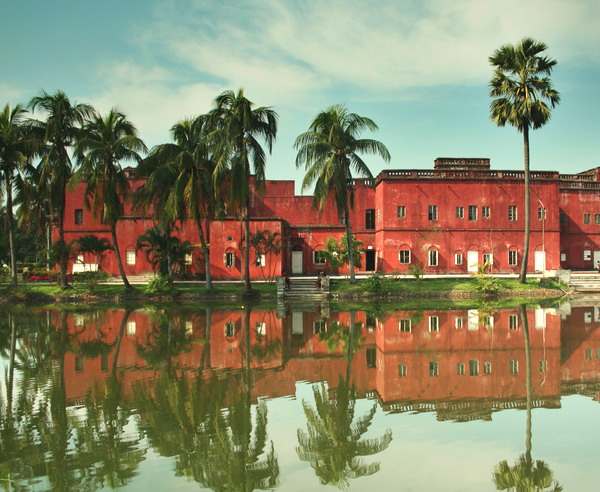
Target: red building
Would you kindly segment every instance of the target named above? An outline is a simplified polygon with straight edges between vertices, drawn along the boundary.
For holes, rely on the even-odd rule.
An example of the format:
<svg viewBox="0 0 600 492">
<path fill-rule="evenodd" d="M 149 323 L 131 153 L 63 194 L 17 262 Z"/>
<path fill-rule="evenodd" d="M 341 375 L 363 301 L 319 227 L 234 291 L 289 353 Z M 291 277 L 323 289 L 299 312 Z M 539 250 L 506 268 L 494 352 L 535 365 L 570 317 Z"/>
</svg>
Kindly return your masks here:
<svg viewBox="0 0 600 492">
<path fill-rule="evenodd" d="M 523 171 L 495 171 L 490 169 L 489 159 L 437 158 L 433 170 L 383 170 L 372 182 L 363 179 L 354 181 L 355 204 L 350 216 L 353 232 L 363 244 L 362 271 L 407 272 L 414 264 L 422 267 L 426 273 L 464 273 L 477 271 L 477 265 L 489 262 L 493 273 L 509 273 L 518 271 L 522 255 L 524 220 L 524 194 Z M 529 271 L 572 269 L 592 269 L 600 259 L 600 168 L 578 174 L 564 175 L 551 171 L 531 172 L 531 226 Z M 277 232 L 283 240 L 281 253 L 251 260 L 251 277 L 260 278 L 284 272 L 313 274 L 328 268 L 315 253 L 324 247 L 329 236 L 339 240 L 346 231 L 332 200 L 321 213 L 312 207 L 312 196 L 294 195 L 294 182 L 268 180 L 263 195 L 253 195 L 251 202 L 251 230 Z M 243 226 L 236 216 L 205 222 L 211 253 L 212 275 L 218 279 L 240 279 L 242 274 L 242 248 Z M 151 215 L 137 212 L 128 204 L 117 230 L 126 273 L 134 275 L 150 272 L 151 268 L 144 255 L 135 249 L 137 238 L 154 225 Z M 109 229 L 84 208 L 83 184 L 68 193 L 66 204 L 65 240 L 74 240 L 86 233 L 110 239 Z M 179 224 L 176 236 L 199 245 L 199 236 L 194 223 Z M 197 247 L 190 260 L 190 272 L 202 274 L 203 270 L 202 251 Z M 114 256 L 111 252 L 103 261 L 102 268 L 115 275 L 119 273 Z M 80 255 L 71 269 L 93 268 L 94 258 Z M 134 169 L 129 169 L 131 184 L 134 189 L 143 184 L 143 179 L 134 177 Z"/>
</svg>

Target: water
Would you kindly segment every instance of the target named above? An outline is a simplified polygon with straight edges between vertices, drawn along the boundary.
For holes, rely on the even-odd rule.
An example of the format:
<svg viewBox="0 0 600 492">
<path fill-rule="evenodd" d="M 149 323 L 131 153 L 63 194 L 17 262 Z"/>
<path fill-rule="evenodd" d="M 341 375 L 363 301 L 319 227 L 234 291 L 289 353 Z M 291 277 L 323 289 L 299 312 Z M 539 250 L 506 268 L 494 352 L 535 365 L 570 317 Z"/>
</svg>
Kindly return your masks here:
<svg viewBox="0 0 600 492">
<path fill-rule="evenodd" d="M 530 484 L 525 490 L 554 490 L 557 480 L 565 490 L 595 490 L 600 476 L 594 451 L 600 439 L 598 397 L 600 389 L 600 307 L 563 305 L 559 308 L 385 311 L 331 312 L 318 308 L 286 312 L 257 308 L 227 309 L 164 308 L 140 309 L 4 310 L 0 315 L 0 354 L 4 370 L 0 380 L 0 484 L 7 490 L 240 490 L 331 490 L 484 491 L 518 482 Z"/>
</svg>

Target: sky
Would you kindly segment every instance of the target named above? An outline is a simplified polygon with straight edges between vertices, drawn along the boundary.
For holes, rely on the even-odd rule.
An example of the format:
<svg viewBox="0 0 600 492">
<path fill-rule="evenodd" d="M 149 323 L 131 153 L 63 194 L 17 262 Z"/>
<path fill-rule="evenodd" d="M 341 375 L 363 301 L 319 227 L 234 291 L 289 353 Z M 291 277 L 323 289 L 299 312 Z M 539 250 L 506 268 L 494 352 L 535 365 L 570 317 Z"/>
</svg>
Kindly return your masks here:
<svg viewBox="0 0 600 492">
<path fill-rule="evenodd" d="M 492 169 L 521 169 L 523 165 L 522 135 L 512 127 L 499 128 L 489 119 L 489 82 L 493 71 L 488 59 L 495 49 L 528 36 L 548 44 L 547 54 L 558 61 L 551 79 L 562 97 L 548 124 L 531 134 L 531 169 L 575 173 L 599 166 L 600 119 L 600 3 L 596 0 L 452 0 L 295 0 L 105 0 L 98 2 L 75 0 L 0 0 L 0 105 L 26 103 L 41 90 L 64 90 L 72 101 L 90 103 L 102 113 L 116 106 L 135 124 L 148 147 L 170 141 L 169 128 L 179 120 L 210 111 L 214 98 L 225 90 L 244 89 L 245 96 L 259 106 L 271 106 L 279 115 L 278 137 L 266 166 L 267 179 L 302 179 L 305 171 L 296 168 L 294 142 L 319 112 L 335 104 L 345 104 L 351 112 L 374 119 L 380 131 L 361 135 L 383 141 L 392 156 L 390 164 L 370 155 L 364 157 L 374 175 L 385 169 L 431 169 L 437 157 L 490 157 Z"/>
</svg>

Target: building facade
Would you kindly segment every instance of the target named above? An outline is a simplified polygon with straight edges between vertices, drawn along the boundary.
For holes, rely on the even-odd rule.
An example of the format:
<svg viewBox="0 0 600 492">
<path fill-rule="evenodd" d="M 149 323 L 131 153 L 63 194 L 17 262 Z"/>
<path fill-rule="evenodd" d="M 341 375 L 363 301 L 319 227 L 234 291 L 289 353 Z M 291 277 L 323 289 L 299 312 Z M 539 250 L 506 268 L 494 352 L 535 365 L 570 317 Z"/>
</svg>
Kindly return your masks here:
<svg viewBox="0 0 600 492">
<path fill-rule="evenodd" d="M 353 232 L 364 248 L 359 272 L 388 272 L 407 273 L 416 266 L 428 274 L 477 272 L 478 266 L 486 264 L 491 273 L 517 273 L 521 264 L 524 227 L 524 171 L 491 171 L 489 159 L 437 158 L 433 170 L 384 170 L 373 180 L 354 179 L 354 206 L 350 215 Z M 600 260 L 600 167 L 578 174 L 566 175 L 551 171 L 533 171 L 530 175 L 531 205 L 531 229 L 528 271 L 571 269 L 584 270 L 595 268 Z M 332 272 L 319 254 L 329 237 L 340 240 L 346 231 L 332 199 L 321 212 L 312 206 L 313 196 L 295 196 L 293 181 L 267 180 L 263 195 L 253 194 L 251 200 L 251 232 L 269 231 L 281 239 L 282 251 L 261 256 L 252 252 L 250 275 L 255 280 L 287 272 L 291 274 L 345 273 L 344 269 Z M 211 253 L 211 273 L 215 279 L 239 280 L 242 276 L 243 248 L 243 225 L 237 216 L 204 221 Z M 155 225 L 150 211 L 138 212 L 129 203 L 116 229 L 127 275 L 145 274 L 152 271 L 151 265 L 136 245 L 139 236 Z M 67 193 L 64 239 L 68 242 L 90 233 L 110 240 L 110 229 L 84 207 L 83 184 Z M 199 246 L 199 234 L 193 221 L 178 225 L 175 235 Z M 204 271 L 201 249 L 196 247 L 188 262 L 189 274 L 201 277 Z M 96 259 L 86 254 L 75 258 L 69 267 L 74 271 L 97 268 Z M 116 260 L 111 252 L 102 261 L 101 268 L 114 275 L 119 274 Z M 132 188 L 138 188 L 145 180 L 135 176 L 135 169 L 128 169 Z"/>
</svg>

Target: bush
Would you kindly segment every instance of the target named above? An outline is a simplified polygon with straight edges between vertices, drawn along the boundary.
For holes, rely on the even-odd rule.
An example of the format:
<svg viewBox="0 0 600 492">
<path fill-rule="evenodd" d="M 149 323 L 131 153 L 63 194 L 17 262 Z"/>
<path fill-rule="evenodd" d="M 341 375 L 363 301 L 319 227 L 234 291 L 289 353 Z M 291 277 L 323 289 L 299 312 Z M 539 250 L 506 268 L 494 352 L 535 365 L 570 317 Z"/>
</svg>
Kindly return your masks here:
<svg viewBox="0 0 600 492">
<path fill-rule="evenodd" d="M 424 272 L 423 268 L 415 264 L 410 267 L 408 271 L 409 274 L 414 276 L 416 280 L 420 280 L 423 278 Z"/>
<path fill-rule="evenodd" d="M 389 292 L 390 288 L 390 279 L 378 273 L 377 273 L 369 277 L 365 282 L 365 288 L 369 293 L 379 294 Z"/>
<path fill-rule="evenodd" d="M 145 294 L 165 294 L 170 292 L 169 279 L 167 275 L 159 274 L 150 280 L 146 287 L 144 289 Z"/>
<path fill-rule="evenodd" d="M 112 277 L 109 273 L 102 270 L 98 270 L 96 271 L 89 271 L 73 273 L 72 277 L 74 283 L 78 283 L 87 284 L 89 291 L 93 293 L 98 283 L 107 280 Z"/>
</svg>

